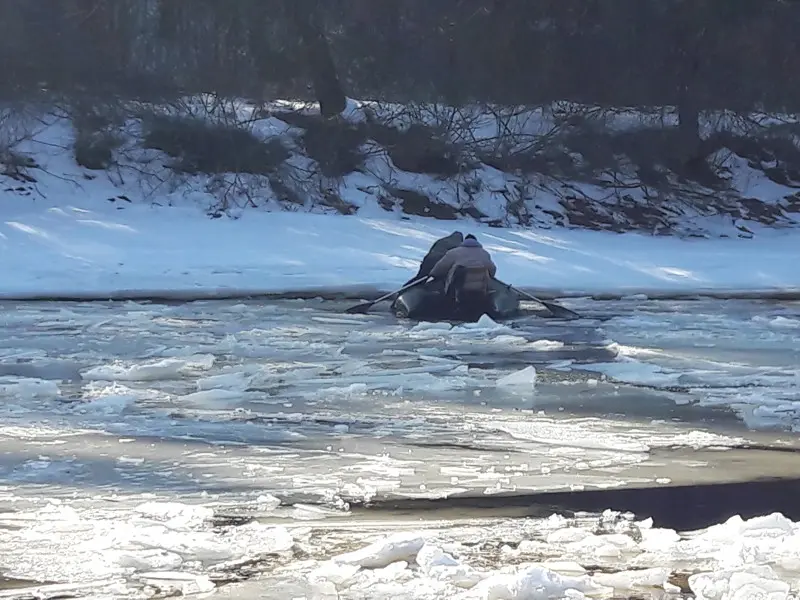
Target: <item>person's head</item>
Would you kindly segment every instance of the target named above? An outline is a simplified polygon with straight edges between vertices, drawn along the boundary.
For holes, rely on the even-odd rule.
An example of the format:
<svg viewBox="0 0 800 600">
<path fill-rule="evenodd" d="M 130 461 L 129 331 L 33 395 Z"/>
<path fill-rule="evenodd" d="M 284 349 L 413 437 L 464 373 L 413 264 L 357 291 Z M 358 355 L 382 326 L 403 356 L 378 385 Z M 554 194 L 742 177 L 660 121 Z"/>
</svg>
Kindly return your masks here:
<svg viewBox="0 0 800 600">
<path fill-rule="evenodd" d="M 477 240 L 475 236 L 469 233 L 464 239 L 461 244 L 462 246 L 471 247 L 480 247 L 481 245 Z"/>
</svg>

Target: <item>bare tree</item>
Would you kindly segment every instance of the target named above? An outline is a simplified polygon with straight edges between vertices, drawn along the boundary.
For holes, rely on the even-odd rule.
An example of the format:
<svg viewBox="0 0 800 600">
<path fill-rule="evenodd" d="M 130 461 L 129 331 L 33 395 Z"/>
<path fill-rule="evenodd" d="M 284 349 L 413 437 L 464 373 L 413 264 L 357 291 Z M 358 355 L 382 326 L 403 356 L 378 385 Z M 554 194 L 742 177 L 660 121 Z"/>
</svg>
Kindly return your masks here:
<svg viewBox="0 0 800 600">
<path fill-rule="evenodd" d="M 303 54 L 306 71 L 312 82 L 322 115 L 328 117 L 341 113 L 345 109 L 346 100 L 328 42 L 319 21 L 320 15 L 318 0 L 284 0 L 284 8 L 291 24 L 299 38 L 299 46 Z"/>
</svg>

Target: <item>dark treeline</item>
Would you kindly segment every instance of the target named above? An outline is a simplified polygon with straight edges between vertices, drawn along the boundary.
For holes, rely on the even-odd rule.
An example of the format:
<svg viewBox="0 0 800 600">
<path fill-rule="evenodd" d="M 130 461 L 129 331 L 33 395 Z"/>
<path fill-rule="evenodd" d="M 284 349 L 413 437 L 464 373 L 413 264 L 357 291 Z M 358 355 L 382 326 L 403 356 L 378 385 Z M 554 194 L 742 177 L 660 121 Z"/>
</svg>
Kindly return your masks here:
<svg viewBox="0 0 800 600">
<path fill-rule="evenodd" d="M 704 110 L 800 112 L 800 3 L 778 0 L 405 0 L 382 2 L 371 0 L 43 0 L 0 0 L 0 56 L 3 66 L 0 99 L 44 92 L 70 95 L 163 98 L 179 93 L 213 92 L 259 100 L 279 98 L 317 98 L 326 114 L 335 114 L 344 107 L 344 95 L 401 102 L 439 101 L 457 106 L 472 103 L 540 105 L 563 99 L 606 107 L 677 105 L 684 148 L 692 155 L 699 144 L 699 113 Z"/>
<path fill-rule="evenodd" d="M 723 147 L 757 163 L 773 164 L 769 176 L 779 183 L 798 180 L 800 157 L 794 139 L 776 139 L 791 125 L 764 127 L 744 117 L 729 131 L 723 123 L 709 136 L 701 136 L 702 112 L 723 110 L 745 116 L 755 112 L 800 114 L 800 2 L 777 0 L 350 0 L 0 0 L 0 102 L 11 107 L 0 126 L 0 155 L 29 133 L 4 131 L 15 124 L 14 109 L 54 105 L 67 110 L 75 130 L 76 162 L 87 168 L 105 168 L 119 158 L 123 136 L 115 128 L 132 114 L 146 125 L 142 145 L 181 160 L 170 167 L 177 173 L 267 173 L 278 197 L 294 195 L 305 206 L 306 176 L 295 190 L 275 173 L 287 157 L 245 130 L 247 123 L 229 122 L 224 114 L 218 120 L 181 118 L 194 110 L 179 98 L 203 92 L 214 93 L 213 102 L 241 97 L 260 103 L 280 98 L 318 100 L 324 117 L 342 111 L 347 97 L 403 103 L 417 126 L 404 133 L 381 121 L 351 128 L 346 120 L 309 118 L 286 111 L 279 117 L 304 131 L 297 141 L 326 178 L 343 176 L 364 164 L 367 139 L 384 146 L 394 165 L 406 171 L 452 176 L 470 173 L 476 160 L 508 172 L 545 174 L 565 181 L 582 180 L 607 185 L 597 174 L 635 168 L 649 198 L 686 197 L 682 181 L 700 182 L 704 189 L 726 187 L 725 168 L 716 155 Z M 494 145 L 472 144 L 448 123 L 433 128 L 421 115 L 423 103 L 436 102 L 455 107 L 474 105 L 545 106 L 561 100 L 598 107 L 603 115 L 622 107 L 644 108 L 677 107 L 678 121 L 649 122 L 641 110 L 643 127 L 629 133 L 616 131 L 570 110 L 559 112 L 552 132 L 529 139 L 507 131 L 500 116 Z M 168 104 L 177 118 L 160 119 L 161 104 Z M 523 189 L 510 204 L 523 203 Z"/>
<path fill-rule="evenodd" d="M 698 108 L 793 110 L 800 108 L 800 35 L 800 5 L 791 2 L 772 0 L 404 0 L 389 2 L 366 0 L 23 0 L 1 0 L 0 5 L 0 46 L 5 92 L 29 88 L 103 90 L 120 93 L 166 93 L 177 88 L 186 91 L 213 91 L 246 96 L 303 95 L 309 82 L 334 66 L 347 95 L 404 100 L 533 104 L 565 99 L 611 106 L 690 103 Z"/>
</svg>

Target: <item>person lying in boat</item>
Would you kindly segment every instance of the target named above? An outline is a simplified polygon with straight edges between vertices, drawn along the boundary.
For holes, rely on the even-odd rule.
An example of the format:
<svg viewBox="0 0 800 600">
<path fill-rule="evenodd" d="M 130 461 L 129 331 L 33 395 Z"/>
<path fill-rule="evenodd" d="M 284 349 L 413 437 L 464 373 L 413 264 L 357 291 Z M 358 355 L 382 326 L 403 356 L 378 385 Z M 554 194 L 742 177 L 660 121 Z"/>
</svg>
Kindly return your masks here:
<svg viewBox="0 0 800 600">
<path fill-rule="evenodd" d="M 454 231 L 453 233 L 436 241 L 422 260 L 418 272 L 403 285 L 405 286 L 421 278 L 429 277 L 432 268 L 444 257 L 447 252 L 461 245 L 464 240 L 463 234 L 459 231 Z"/>
<path fill-rule="evenodd" d="M 490 281 L 496 274 L 497 268 L 490 255 L 472 234 L 468 234 L 459 246 L 448 251 L 433 267 L 430 272 L 430 276 L 437 280 L 444 280 L 444 289 L 446 301 L 453 304 L 460 312 L 476 313 L 479 317 L 489 307 L 489 287 Z"/>
</svg>

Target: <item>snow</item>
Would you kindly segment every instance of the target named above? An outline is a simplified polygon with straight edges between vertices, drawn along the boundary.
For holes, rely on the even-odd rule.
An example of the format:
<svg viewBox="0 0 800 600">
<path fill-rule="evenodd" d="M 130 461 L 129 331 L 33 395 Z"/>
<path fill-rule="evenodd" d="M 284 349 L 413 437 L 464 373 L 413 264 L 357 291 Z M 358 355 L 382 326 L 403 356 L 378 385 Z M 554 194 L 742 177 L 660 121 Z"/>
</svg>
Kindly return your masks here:
<svg viewBox="0 0 800 600">
<path fill-rule="evenodd" d="M 0 298 L 57 297 L 90 298 L 124 298 L 149 297 L 195 298 L 306 291 L 391 290 L 408 280 L 433 241 L 457 229 L 477 234 L 496 261 L 500 278 L 519 287 L 573 294 L 600 293 L 647 294 L 708 291 L 783 291 L 800 288 L 800 277 L 794 265 L 798 235 L 795 230 L 766 229 L 749 223 L 753 238 L 690 239 L 557 228 L 493 228 L 471 221 L 443 221 L 420 217 L 409 217 L 365 207 L 353 216 L 280 211 L 243 210 L 232 218 L 210 219 L 203 210 L 213 201 L 206 191 L 162 189 L 155 198 L 133 182 L 78 168 L 65 148 L 70 146 L 71 130 L 59 122 L 44 128 L 23 148 L 43 166 L 35 172 L 38 181 L 22 196 L 16 183 L 0 190 L 0 253 L 11 260 L 0 261 Z M 341 192 L 358 195 L 369 182 L 358 180 Z"/>
<path fill-rule="evenodd" d="M 386 219 L 292 213 L 246 213 L 237 220 L 211 219 L 190 207 L 126 206 L 120 210 L 106 202 L 67 195 L 55 205 L 43 200 L 18 202 L 0 201 L 0 252 L 15 259 L 0 263 L 0 298 L 51 297 L 95 298 L 156 297 L 193 298 L 323 290 L 396 289 L 411 276 L 432 242 L 456 229 L 476 233 L 498 264 L 498 277 L 519 287 L 568 293 L 644 293 L 720 291 L 783 291 L 800 288 L 800 278 L 794 264 L 798 234 L 791 232 L 764 232 L 753 239 L 722 239 L 692 240 L 576 230 L 497 230 L 470 224 L 419 219 L 404 221 Z"/>
</svg>

